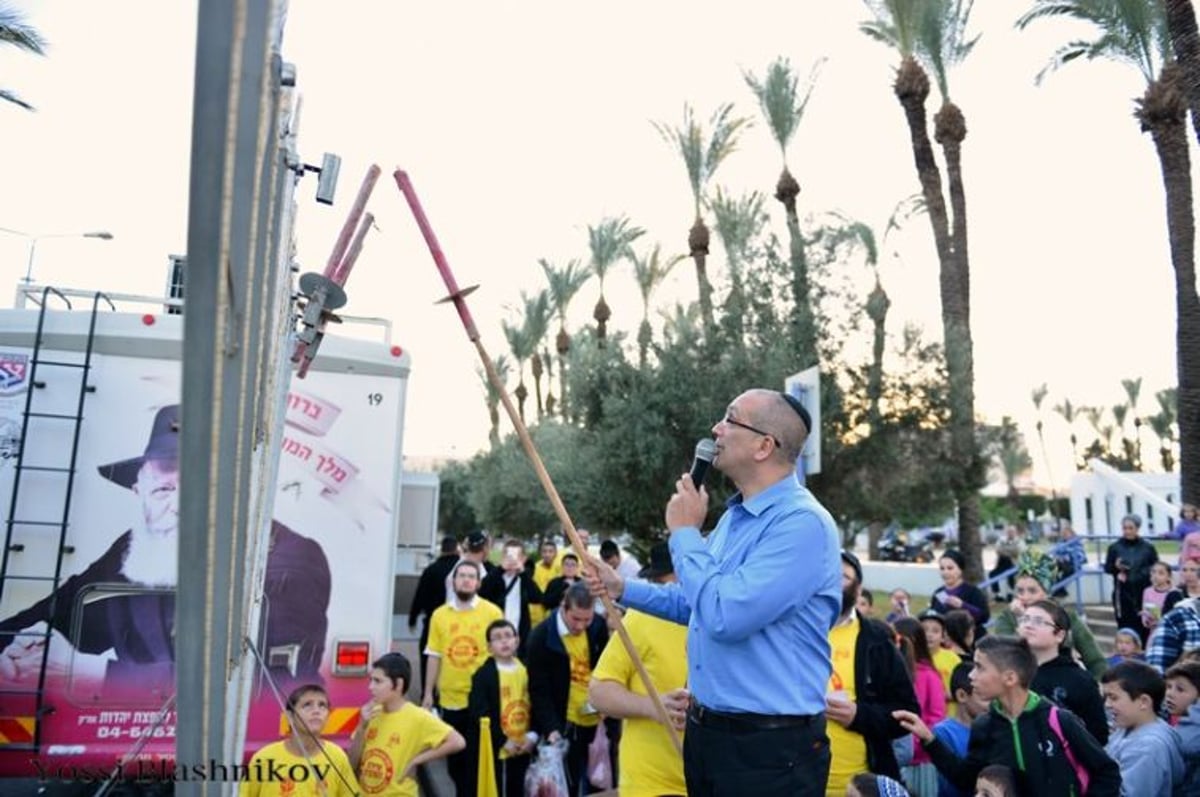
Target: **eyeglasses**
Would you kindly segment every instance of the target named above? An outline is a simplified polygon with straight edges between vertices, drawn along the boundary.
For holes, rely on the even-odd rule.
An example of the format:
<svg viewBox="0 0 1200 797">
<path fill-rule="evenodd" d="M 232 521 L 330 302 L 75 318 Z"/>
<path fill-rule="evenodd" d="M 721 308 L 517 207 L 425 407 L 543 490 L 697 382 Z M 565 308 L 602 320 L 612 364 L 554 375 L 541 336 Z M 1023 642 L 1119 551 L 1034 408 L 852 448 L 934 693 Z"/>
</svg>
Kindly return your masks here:
<svg viewBox="0 0 1200 797">
<path fill-rule="evenodd" d="M 1057 626 L 1053 621 L 1044 619 L 1040 617 L 1024 614 L 1018 620 L 1018 625 L 1027 625 L 1037 627 L 1044 627 L 1058 630 Z"/>
<path fill-rule="evenodd" d="M 738 427 L 752 432 L 759 435 L 766 437 L 774 442 L 776 448 L 782 448 L 782 444 L 778 438 L 771 434 L 748 424 L 739 421 L 732 418 L 727 414 L 721 421 L 728 425 Z"/>
</svg>

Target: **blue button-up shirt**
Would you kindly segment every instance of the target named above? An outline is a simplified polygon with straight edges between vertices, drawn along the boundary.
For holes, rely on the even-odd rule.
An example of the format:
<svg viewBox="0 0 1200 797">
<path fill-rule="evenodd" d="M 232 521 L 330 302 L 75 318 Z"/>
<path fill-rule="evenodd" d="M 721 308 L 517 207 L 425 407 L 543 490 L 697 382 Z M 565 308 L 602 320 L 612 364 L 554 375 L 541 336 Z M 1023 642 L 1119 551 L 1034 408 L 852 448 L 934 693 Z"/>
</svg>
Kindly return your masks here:
<svg viewBox="0 0 1200 797">
<path fill-rule="evenodd" d="M 832 517 L 792 475 L 744 501 L 739 493 L 730 499 L 717 527 L 705 540 L 694 526 L 675 530 L 669 545 L 679 583 L 662 586 L 627 581 L 621 603 L 688 626 L 689 688 L 694 698 L 706 707 L 722 711 L 782 715 L 801 715 L 823 713 L 831 668 L 828 634 L 841 609 L 841 571 L 838 533 Z"/>
</svg>

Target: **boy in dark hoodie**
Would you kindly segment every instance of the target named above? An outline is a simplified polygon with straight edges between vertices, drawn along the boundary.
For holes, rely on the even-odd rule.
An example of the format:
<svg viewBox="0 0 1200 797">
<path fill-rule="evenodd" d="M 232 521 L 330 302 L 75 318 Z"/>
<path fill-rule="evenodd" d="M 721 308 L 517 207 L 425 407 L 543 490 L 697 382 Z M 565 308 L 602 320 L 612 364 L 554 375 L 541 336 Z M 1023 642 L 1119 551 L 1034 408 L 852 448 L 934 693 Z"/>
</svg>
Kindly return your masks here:
<svg viewBox="0 0 1200 797">
<path fill-rule="evenodd" d="M 905 728 L 917 736 L 939 770 L 950 782 L 964 790 L 972 789 L 979 773 L 986 765 L 1001 764 L 1013 770 L 1020 795 L 1080 795 L 1083 790 L 1063 743 L 1070 747 L 1071 759 L 1088 772 L 1088 797 L 1115 797 L 1120 794 L 1121 777 L 1119 768 L 1074 715 L 1031 692 L 1029 686 L 1037 670 L 1036 660 L 1025 639 L 988 635 L 976 646 L 971 680 L 974 693 L 991 702 L 987 713 L 975 719 L 971 728 L 966 759 L 958 757 L 912 712 L 897 711 L 895 717 Z"/>
<path fill-rule="evenodd" d="M 1109 732 L 1103 699 L 1096 679 L 1071 656 L 1071 649 L 1067 641 L 1071 618 L 1064 608 L 1050 600 L 1040 600 L 1029 605 L 1018 620 L 1018 634 L 1028 642 L 1038 664 L 1038 669 L 1030 686 L 1031 690 L 1075 714 L 1101 746 L 1107 743 Z"/>
</svg>

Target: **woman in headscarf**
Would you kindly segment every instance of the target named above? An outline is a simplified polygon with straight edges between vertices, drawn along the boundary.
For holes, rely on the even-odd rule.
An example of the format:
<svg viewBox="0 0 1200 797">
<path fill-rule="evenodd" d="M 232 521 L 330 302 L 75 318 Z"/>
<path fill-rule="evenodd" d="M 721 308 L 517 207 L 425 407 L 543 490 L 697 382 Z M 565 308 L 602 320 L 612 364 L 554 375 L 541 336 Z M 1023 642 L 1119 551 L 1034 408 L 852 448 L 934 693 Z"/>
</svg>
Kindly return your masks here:
<svg viewBox="0 0 1200 797">
<path fill-rule="evenodd" d="M 976 639 L 981 638 L 986 632 L 985 625 L 990 617 L 987 598 L 979 588 L 964 581 L 965 558 L 957 549 L 945 550 L 939 560 L 939 568 L 943 583 L 932 595 L 930 607 L 942 615 L 954 609 L 963 609 L 971 615 L 976 625 Z"/>
<path fill-rule="evenodd" d="M 1017 634 L 1019 618 L 1025 609 L 1038 601 L 1050 599 L 1050 589 L 1058 580 L 1057 565 L 1051 557 L 1039 550 L 1025 550 L 1018 559 L 1014 600 L 995 616 L 992 627 L 993 632 L 1006 635 Z M 1066 608 L 1071 624 L 1063 647 L 1074 650 L 1086 669 L 1098 679 L 1106 670 L 1108 665 L 1086 623 L 1070 609 Z"/>
</svg>

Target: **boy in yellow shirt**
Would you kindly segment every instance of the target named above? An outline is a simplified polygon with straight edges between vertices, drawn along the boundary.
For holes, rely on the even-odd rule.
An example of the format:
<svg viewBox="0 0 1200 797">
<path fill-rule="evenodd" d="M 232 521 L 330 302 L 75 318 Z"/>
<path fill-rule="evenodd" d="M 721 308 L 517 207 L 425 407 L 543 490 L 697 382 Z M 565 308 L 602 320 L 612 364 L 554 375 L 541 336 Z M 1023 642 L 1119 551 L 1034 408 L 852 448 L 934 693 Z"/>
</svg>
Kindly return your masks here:
<svg viewBox="0 0 1200 797">
<path fill-rule="evenodd" d="M 411 665 L 401 653 L 388 653 L 373 663 L 369 683 L 371 701 L 362 707 L 360 721 L 352 737 L 349 759 L 357 771 L 363 794 L 381 797 L 419 797 L 415 775 L 418 765 L 464 750 L 466 743 L 462 735 L 431 713 L 407 701 L 405 695 L 411 681 Z"/>
<path fill-rule="evenodd" d="M 345 752 L 335 743 L 322 739 L 321 735 L 330 713 L 329 699 L 326 690 L 317 683 L 299 686 L 288 696 L 286 710 L 290 726 L 288 738 L 264 746 L 252 758 L 247 768 L 251 778 L 242 782 L 239 788 L 240 797 L 354 797 L 359 793 L 359 785 Z"/>
<path fill-rule="evenodd" d="M 519 645 L 519 635 L 510 620 L 502 619 L 491 623 L 486 630 L 490 658 L 482 664 L 473 676 L 470 698 L 470 712 L 474 730 L 478 732 L 480 718 L 489 717 L 498 793 L 503 797 L 521 797 L 524 792 L 524 780 L 530 761 L 530 754 L 536 746 L 538 735 L 530 729 L 530 705 L 527 669 L 515 655 Z M 484 784 L 478 784 L 480 793 L 487 793 Z"/>
</svg>

